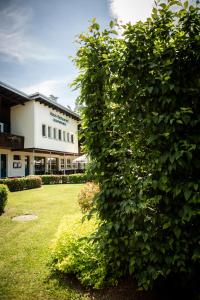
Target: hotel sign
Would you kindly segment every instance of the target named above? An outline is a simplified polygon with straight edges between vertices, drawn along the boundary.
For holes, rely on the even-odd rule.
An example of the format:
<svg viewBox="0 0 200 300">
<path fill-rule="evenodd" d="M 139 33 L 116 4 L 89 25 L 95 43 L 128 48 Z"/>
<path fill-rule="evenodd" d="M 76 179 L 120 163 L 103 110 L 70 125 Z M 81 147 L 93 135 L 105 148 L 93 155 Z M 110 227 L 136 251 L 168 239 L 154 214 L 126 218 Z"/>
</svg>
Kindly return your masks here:
<svg viewBox="0 0 200 300">
<path fill-rule="evenodd" d="M 66 125 L 67 122 L 68 124 L 68 119 L 66 119 L 57 114 L 56 114 L 52 112 L 50 112 L 50 114 L 53 118 L 53 121 L 60 124 L 65 125 Z"/>
</svg>

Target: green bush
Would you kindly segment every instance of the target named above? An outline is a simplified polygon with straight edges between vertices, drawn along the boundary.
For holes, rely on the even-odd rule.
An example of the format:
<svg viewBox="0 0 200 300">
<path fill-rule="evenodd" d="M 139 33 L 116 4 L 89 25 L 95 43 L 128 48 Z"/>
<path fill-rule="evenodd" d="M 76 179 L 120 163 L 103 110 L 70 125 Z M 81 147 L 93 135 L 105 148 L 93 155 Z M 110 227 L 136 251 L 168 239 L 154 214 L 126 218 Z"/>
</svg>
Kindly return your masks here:
<svg viewBox="0 0 200 300">
<path fill-rule="evenodd" d="M 62 183 L 62 176 L 60 175 L 42 175 L 40 176 L 42 180 L 42 184 L 46 185 L 51 184 L 57 184 Z"/>
<path fill-rule="evenodd" d="M 96 184 L 92 182 L 87 182 L 84 186 L 80 192 L 78 196 L 78 201 L 80 206 L 83 213 L 89 212 L 93 207 L 94 205 L 93 201 L 94 197 L 99 191 L 99 186 Z"/>
<path fill-rule="evenodd" d="M 6 179 L 5 182 L 8 187 L 9 191 L 11 192 L 24 190 L 25 185 L 25 181 L 24 178 L 13 178 L 9 179 Z"/>
<path fill-rule="evenodd" d="M 3 213 L 5 207 L 7 202 L 8 194 L 7 188 L 6 185 L 2 184 L 0 184 L 0 214 Z"/>
<path fill-rule="evenodd" d="M 3 183 L 6 184 L 9 190 L 9 191 L 13 192 L 16 191 L 20 191 L 28 189 L 38 188 L 41 187 L 41 182 L 42 184 L 41 178 L 38 176 L 27 176 L 29 177 L 15 178 L 8 178 L 3 180 Z"/>
<path fill-rule="evenodd" d="M 80 216 L 77 220 L 65 219 L 61 224 L 58 231 L 57 236 L 52 246 L 51 256 L 51 260 L 50 264 L 53 271 L 60 271 L 69 274 L 74 274 L 79 279 L 81 283 L 87 286 L 94 286 L 95 288 L 99 288 L 103 285 L 106 285 L 106 269 L 104 257 L 100 251 L 99 252 L 98 243 L 93 243 L 90 238 L 91 234 L 93 234 L 96 229 L 96 222 L 94 218 L 89 221 L 82 222 Z"/>
<path fill-rule="evenodd" d="M 62 183 L 65 184 L 69 183 L 69 177 L 68 176 L 70 175 L 63 175 L 62 178 Z"/>
<path fill-rule="evenodd" d="M 199 0 L 192 6 L 186 1 L 161 1 L 153 8 L 151 17 L 144 22 L 122 25 L 123 37 L 113 37 L 115 23 L 111 21 L 110 28 L 100 32 L 100 27 L 94 19 L 87 34 L 81 34 L 79 41 L 81 45 L 74 60 L 81 74 L 75 81 L 75 85 L 80 89 L 79 103 L 82 108 L 82 133 L 85 139 L 84 146 L 91 159 L 93 172 L 99 182 L 101 191 L 95 199 L 96 208 L 102 222 L 96 236 L 101 242 L 102 250 L 109 259 L 107 265 L 118 276 L 133 274 L 143 288 L 147 289 L 161 276 L 165 278 L 173 274 L 185 278 L 185 285 L 200 278 L 198 273 L 200 261 L 199 239 L 200 159 L 200 111 L 199 106 L 200 84 L 200 45 L 199 41 L 200 29 L 200 19 Z"/>
<path fill-rule="evenodd" d="M 40 176 L 31 175 L 29 176 L 24 178 L 24 189 L 32 189 L 41 187 L 42 183 L 42 181 L 40 177 Z"/>
<path fill-rule="evenodd" d="M 88 181 L 89 181 L 89 176 L 87 174 L 83 173 L 78 173 L 76 174 L 63 175 L 62 178 L 62 183 L 72 183 L 70 184 L 77 183 L 84 183 Z"/>
<path fill-rule="evenodd" d="M 5 184 L 6 180 L 7 179 L 1 179 L 0 177 L 0 184 Z"/>
<path fill-rule="evenodd" d="M 73 183 L 71 184 L 76 183 L 84 183 L 88 181 L 88 177 L 87 174 L 83 173 L 83 174 L 81 173 L 79 174 L 72 174 L 68 175 L 68 183 Z"/>
<path fill-rule="evenodd" d="M 51 184 L 59 184 L 64 183 L 62 184 L 72 183 L 70 184 L 77 183 L 84 183 L 88 181 L 89 177 L 88 175 L 82 173 L 78 174 L 80 173 L 76 174 L 64 175 L 40 175 L 40 176 L 42 180 L 42 184 L 46 185 Z"/>
</svg>

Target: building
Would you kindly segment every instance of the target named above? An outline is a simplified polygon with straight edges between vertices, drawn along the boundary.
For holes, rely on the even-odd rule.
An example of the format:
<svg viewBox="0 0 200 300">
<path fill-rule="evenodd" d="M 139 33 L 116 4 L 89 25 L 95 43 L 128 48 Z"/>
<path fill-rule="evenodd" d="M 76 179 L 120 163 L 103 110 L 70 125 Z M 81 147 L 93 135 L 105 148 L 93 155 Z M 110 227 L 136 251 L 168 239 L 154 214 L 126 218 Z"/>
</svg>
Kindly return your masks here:
<svg viewBox="0 0 200 300">
<path fill-rule="evenodd" d="M 78 124 L 80 119 L 78 114 L 67 108 L 57 103 L 57 99 L 53 96 L 47 97 L 39 93 L 28 95 L 0 81 L 0 177 L 13 177 L 26 176 L 32 174 L 57 173 L 58 172 L 67 173 L 74 168 L 72 161 L 79 155 L 78 134 Z"/>
</svg>

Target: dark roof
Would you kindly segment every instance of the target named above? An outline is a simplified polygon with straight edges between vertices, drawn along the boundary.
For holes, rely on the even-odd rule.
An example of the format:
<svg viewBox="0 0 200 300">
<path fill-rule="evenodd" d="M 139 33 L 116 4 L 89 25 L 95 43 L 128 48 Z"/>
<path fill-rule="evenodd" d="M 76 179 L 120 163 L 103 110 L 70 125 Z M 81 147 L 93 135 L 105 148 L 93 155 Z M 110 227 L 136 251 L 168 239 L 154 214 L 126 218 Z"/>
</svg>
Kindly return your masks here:
<svg viewBox="0 0 200 300">
<path fill-rule="evenodd" d="M 76 113 L 68 108 L 65 107 L 53 100 L 39 93 L 35 93 L 31 95 L 28 95 L 4 83 L 0 81 L 0 96 L 7 98 L 8 98 L 11 103 L 11 105 L 24 104 L 22 103 L 27 102 L 33 100 L 38 101 L 41 103 L 59 111 L 64 114 L 71 117 L 76 120 L 80 120 L 80 116 Z"/>
<path fill-rule="evenodd" d="M 29 100 L 28 95 L 0 81 L 0 96 L 4 99 L 9 99 L 9 105 L 12 106 L 19 104 L 23 104 L 23 103 L 28 101 Z"/>
</svg>

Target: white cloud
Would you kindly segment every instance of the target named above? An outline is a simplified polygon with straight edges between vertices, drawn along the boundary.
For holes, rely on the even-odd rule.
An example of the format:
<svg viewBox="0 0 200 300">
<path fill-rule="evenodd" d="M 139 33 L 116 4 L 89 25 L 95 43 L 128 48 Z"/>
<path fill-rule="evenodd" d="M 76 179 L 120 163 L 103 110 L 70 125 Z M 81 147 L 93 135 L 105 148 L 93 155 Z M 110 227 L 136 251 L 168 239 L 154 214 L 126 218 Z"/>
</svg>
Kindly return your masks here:
<svg viewBox="0 0 200 300">
<path fill-rule="evenodd" d="M 57 93 L 64 82 L 60 80 L 46 80 L 41 82 L 40 82 L 36 84 L 27 86 L 23 88 L 22 89 L 24 93 L 30 94 L 38 92 L 42 94 L 43 94 L 48 97 L 50 94 L 57 95 Z"/>
<path fill-rule="evenodd" d="M 57 97 L 58 97 L 58 103 L 59 103 L 65 106 L 70 105 L 73 109 L 75 105 L 75 100 L 79 93 L 75 92 L 71 92 L 73 91 L 69 88 L 69 84 L 73 81 L 74 77 L 73 75 L 69 75 L 64 78 L 60 78 L 52 79 L 41 81 L 35 84 L 22 87 L 19 88 L 24 92 L 29 95 L 38 92 L 48 97 L 51 94 Z"/>
<path fill-rule="evenodd" d="M 22 61 L 29 59 L 40 60 L 52 59 L 53 57 L 46 48 L 39 44 L 40 43 L 32 38 L 29 32 L 29 28 L 33 15 L 32 10 L 27 8 L 19 7 L 13 4 L 9 6 L 4 8 L 0 11 L 0 55 L 7 59 L 13 58 Z"/>
<path fill-rule="evenodd" d="M 119 19 L 120 20 L 124 22 L 122 23 L 130 22 L 134 24 L 135 23 L 140 20 L 145 21 L 149 16 L 150 18 L 152 7 L 153 9 L 154 1 L 152 0 L 110 0 L 110 8 L 112 16 Z"/>
</svg>

